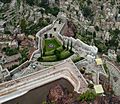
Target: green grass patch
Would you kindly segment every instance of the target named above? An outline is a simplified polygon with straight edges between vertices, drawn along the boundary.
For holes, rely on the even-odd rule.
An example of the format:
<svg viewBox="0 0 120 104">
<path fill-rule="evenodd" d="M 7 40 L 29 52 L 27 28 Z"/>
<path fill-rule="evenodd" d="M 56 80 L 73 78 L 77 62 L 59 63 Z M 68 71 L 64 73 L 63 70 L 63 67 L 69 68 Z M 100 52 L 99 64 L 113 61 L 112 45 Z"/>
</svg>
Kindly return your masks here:
<svg viewBox="0 0 120 104">
<path fill-rule="evenodd" d="M 56 49 L 61 46 L 60 42 L 58 41 L 54 38 L 50 39 L 45 39 L 45 44 L 46 52 L 51 51 L 55 49 Z"/>
<path fill-rule="evenodd" d="M 52 56 L 45 56 L 41 58 L 40 56 L 38 59 L 38 61 L 43 62 L 54 62 L 56 60 L 56 56 L 54 55 Z"/>
<path fill-rule="evenodd" d="M 56 60 L 56 56 L 54 55 L 52 56 L 48 56 L 42 57 L 43 59 L 43 61 L 47 62 L 51 62 Z"/>
<path fill-rule="evenodd" d="M 85 59 L 83 57 L 77 56 L 71 60 L 75 63 L 79 61 Z"/>
<path fill-rule="evenodd" d="M 54 55 L 54 50 L 49 51 L 45 52 L 45 55 L 43 56 L 49 56 Z M 57 50 L 61 52 L 64 50 L 62 46 L 60 47 L 58 47 Z"/>
<path fill-rule="evenodd" d="M 67 58 L 74 54 L 75 53 L 69 50 L 65 49 L 64 49 L 60 42 L 55 38 L 50 38 L 52 39 L 45 39 L 43 42 L 43 53 L 42 57 L 38 58 L 38 61 L 43 62 L 53 62 L 62 60 Z"/>
<path fill-rule="evenodd" d="M 61 59 L 65 59 L 71 56 L 72 54 L 73 56 L 73 52 L 67 51 L 69 50 L 65 50 L 61 52 Z"/>
<path fill-rule="evenodd" d="M 45 55 L 43 56 L 49 56 L 54 55 L 54 50 L 49 51 L 45 52 Z"/>
<path fill-rule="evenodd" d="M 59 56 L 60 55 L 59 59 L 57 59 L 57 55 L 53 54 L 55 55 L 47 56 L 43 56 L 42 58 L 40 57 L 39 56 L 38 61 L 43 62 L 53 62 L 62 60 L 67 58 L 74 54 L 74 53 L 67 50 L 65 50 L 61 52 L 60 52 Z"/>
</svg>

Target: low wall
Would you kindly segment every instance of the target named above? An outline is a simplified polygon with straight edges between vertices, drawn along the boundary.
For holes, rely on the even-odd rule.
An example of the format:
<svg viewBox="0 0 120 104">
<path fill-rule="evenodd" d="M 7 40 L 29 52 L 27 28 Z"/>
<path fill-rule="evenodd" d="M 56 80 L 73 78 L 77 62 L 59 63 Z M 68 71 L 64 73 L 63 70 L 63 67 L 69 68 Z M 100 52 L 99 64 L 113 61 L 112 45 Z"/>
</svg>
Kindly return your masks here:
<svg viewBox="0 0 120 104">
<path fill-rule="evenodd" d="M 28 66 L 30 63 L 28 60 L 16 68 L 14 70 L 10 71 L 11 76 L 12 75 L 20 71 L 24 68 Z"/>
</svg>

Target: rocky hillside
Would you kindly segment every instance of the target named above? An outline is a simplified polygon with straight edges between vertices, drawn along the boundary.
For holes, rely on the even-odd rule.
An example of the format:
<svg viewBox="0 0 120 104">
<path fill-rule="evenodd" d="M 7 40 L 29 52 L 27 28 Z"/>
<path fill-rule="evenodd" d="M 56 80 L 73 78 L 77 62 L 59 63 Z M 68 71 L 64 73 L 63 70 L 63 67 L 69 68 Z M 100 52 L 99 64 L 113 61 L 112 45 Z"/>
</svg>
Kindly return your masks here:
<svg viewBox="0 0 120 104">
<path fill-rule="evenodd" d="M 111 104 L 109 103 L 114 104 L 119 104 L 120 102 L 120 97 L 116 96 L 101 96 L 97 95 L 92 91 L 88 91 L 82 94 L 77 94 L 73 92 L 68 92 L 68 90 L 63 88 L 61 85 L 58 84 L 52 87 L 51 88 L 49 91 L 49 93 L 46 100 L 41 104 Z"/>
</svg>

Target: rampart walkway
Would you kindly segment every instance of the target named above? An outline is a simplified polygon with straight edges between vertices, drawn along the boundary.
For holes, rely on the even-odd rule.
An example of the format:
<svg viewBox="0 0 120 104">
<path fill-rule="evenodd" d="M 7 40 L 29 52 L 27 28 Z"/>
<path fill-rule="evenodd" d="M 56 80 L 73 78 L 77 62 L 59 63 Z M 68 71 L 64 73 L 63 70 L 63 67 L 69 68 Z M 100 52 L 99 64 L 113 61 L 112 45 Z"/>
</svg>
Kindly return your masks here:
<svg viewBox="0 0 120 104">
<path fill-rule="evenodd" d="M 82 93 L 87 90 L 87 83 L 83 76 L 82 75 L 74 64 L 69 58 L 68 60 L 64 61 L 61 63 L 46 69 L 42 70 L 39 71 L 30 75 L 14 80 L 0 84 L 0 103 L 2 103 L 23 95 L 29 91 L 33 89 L 43 85 L 51 82 L 58 79 L 63 78 L 67 79 L 73 86 L 74 87 L 74 91 L 76 91 L 78 93 Z"/>
</svg>

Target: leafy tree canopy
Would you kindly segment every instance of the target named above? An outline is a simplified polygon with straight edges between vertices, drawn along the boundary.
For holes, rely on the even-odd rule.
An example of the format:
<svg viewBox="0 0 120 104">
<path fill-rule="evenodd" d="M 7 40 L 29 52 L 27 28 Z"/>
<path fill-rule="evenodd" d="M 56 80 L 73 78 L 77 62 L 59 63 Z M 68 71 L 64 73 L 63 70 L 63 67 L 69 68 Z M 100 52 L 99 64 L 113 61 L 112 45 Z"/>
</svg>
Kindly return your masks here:
<svg viewBox="0 0 120 104">
<path fill-rule="evenodd" d="M 1 2 L 5 3 L 9 3 L 13 0 L 0 0 Z"/>
</svg>

